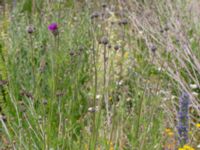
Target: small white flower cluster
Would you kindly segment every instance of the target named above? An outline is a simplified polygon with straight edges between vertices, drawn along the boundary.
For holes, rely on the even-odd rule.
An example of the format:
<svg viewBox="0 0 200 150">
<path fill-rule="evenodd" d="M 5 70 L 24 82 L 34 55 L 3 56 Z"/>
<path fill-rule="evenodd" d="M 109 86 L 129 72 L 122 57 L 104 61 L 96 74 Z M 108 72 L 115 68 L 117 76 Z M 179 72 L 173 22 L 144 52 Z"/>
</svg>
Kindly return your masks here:
<svg viewBox="0 0 200 150">
<path fill-rule="evenodd" d="M 95 112 L 99 111 L 99 106 L 94 106 L 96 107 L 90 107 L 88 108 L 88 112 L 94 113 Z"/>
</svg>

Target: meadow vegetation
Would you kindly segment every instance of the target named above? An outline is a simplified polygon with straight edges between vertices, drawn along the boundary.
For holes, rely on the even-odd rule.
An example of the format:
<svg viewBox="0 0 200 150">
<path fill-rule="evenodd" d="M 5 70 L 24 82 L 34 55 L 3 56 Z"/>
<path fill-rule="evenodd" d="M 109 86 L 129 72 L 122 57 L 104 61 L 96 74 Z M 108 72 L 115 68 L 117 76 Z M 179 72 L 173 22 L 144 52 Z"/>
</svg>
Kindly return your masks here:
<svg viewBox="0 0 200 150">
<path fill-rule="evenodd" d="M 78 0 L 29 0 L 13 1 L 0 0 L 0 149 L 5 150 L 9 149 L 20 150 L 138 150 L 200 150 L 200 29 L 200 2 L 196 0 Z"/>
</svg>

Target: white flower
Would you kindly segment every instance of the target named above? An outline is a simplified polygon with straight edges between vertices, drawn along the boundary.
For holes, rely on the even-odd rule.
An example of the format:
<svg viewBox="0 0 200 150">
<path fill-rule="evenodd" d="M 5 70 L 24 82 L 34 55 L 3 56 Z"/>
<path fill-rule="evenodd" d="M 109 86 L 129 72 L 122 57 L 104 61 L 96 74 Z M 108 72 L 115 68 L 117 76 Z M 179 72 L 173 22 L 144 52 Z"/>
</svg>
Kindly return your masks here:
<svg viewBox="0 0 200 150">
<path fill-rule="evenodd" d="M 126 100 L 127 102 L 131 101 L 131 98 L 129 96 Z"/>
<path fill-rule="evenodd" d="M 198 147 L 196 148 L 200 149 L 200 144 L 196 146 Z"/>
<path fill-rule="evenodd" d="M 157 68 L 159 72 L 163 69 L 160 67 Z"/>
<path fill-rule="evenodd" d="M 123 84 L 123 80 L 119 80 L 121 81 L 117 81 L 116 84 L 119 86 Z"/>
<path fill-rule="evenodd" d="M 199 88 L 198 87 L 198 85 L 196 84 L 190 84 L 190 88 L 195 89 Z"/>
<path fill-rule="evenodd" d="M 198 96 L 198 93 L 196 92 L 192 92 L 192 95 L 197 96 Z"/>
<path fill-rule="evenodd" d="M 94 106 L 96 107 L 90 107 L 88 108 L 88 112 L 92 112 L 90 113 L 97 112 L 99 110 L 99 106 Z"/>
<path fill-rule="evenodd" d="M 95 112 L 96 111 L 95 108 L 91 107 L 89 107 L 88 110 L 88 112 Z"/>
<path fill-rule="evenodd" d="M 96 95 L 96 99 L 100 99 L 101 97 L 101 95 Z"/>
<path fill-rule="evenodd" d="M 177 96 L 173 95 L 171 97 L 172 100 L 176 99 L 176 97 Z"/>
</svg>

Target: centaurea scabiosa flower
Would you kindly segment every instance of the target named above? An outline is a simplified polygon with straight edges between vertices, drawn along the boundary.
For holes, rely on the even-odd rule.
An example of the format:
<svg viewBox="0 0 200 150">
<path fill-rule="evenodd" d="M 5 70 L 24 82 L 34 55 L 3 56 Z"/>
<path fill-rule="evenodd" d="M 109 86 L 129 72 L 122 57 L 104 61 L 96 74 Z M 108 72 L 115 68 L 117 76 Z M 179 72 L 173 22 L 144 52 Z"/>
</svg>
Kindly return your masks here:
<svg viewBox="0 0 200 150">
<path fill-rule="evenodd" d="M 184 92 L 183 92 L 179 99 L 179 109 L 177 118 L 178 120 L 177 131 L 178 129 L 178 137 L 179 145 L 183 145 L 187 143 L 188 141 L 188 137 L 189 121 L 189 107 L 190 99 L 188 93 Z"/>
<path fill-rule="evenodd" d="M 57 36 L 59 32 L 58 31 L 58 24 L 56 23 L 51 23 L 48 27 L 48 29 L 52 32 L 54 36 Z"/>
</svg>

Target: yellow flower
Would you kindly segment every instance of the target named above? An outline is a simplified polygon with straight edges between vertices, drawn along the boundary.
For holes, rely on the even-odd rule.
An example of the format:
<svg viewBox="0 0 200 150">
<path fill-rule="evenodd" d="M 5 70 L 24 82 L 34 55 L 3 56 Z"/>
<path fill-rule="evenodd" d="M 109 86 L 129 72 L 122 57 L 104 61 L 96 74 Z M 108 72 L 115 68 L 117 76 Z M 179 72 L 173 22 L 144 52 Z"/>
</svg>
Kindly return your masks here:
<svg viewBox="0 0 200 150">
<path fill-rule="evenodd" d="M 200 123 L 197 123 L 196 126 L 198 128 L 200 128 Z"/>
<path fill-rule="evenodd" d="M 88 144 L 85 144 L 85 150 L 89 150 L 89 148 Z"/>
<path fill-rule="evenodd" d="M 128 58 L 129 54 L 128 52 L 125 52 L 124 57 L 126 60 Z"/>
<path fill-rule="evenodd" d="M 171 129 L 167 128 L 165 130 L 166 134 L 167 133 L 171 132 Z"/>
<path fill-rule="evenodd" d="M 166 132 L 168 136 L 173 136 L 174 135 L 173 131 L 169 128 L 166 128 L 165 131 Z"/>
<path fill-rule="evenodd" d="M 111 97 L 110 95 L 109 100 L 112 101 L 112 96 Z"/>
<path fill-rule="evenodd" d="M 112 142 L 110 142 L 110 146 L 109 150 L 114 150 L 114 146 Z"/>
<path fill-rule="evenodd" d="M 195 149 L 188 145 L 184 145 L 183 147 L 178 149 L 179 150 L 195 150 Z"/>
<path fill-rule="evenodd" d="M 168 132 L 169 137 L 170 136 L 173 136 L 174 134 L 174 133 L 170 131 L 171 132 Z"/>
<path fill-rule="evenodd" d="M 183 149 L 184 147 L 184 150 L 194 150 L 194 148 L 192 148 L 192 147 L 188 145 L 184 145 Z"/>
</svg>

